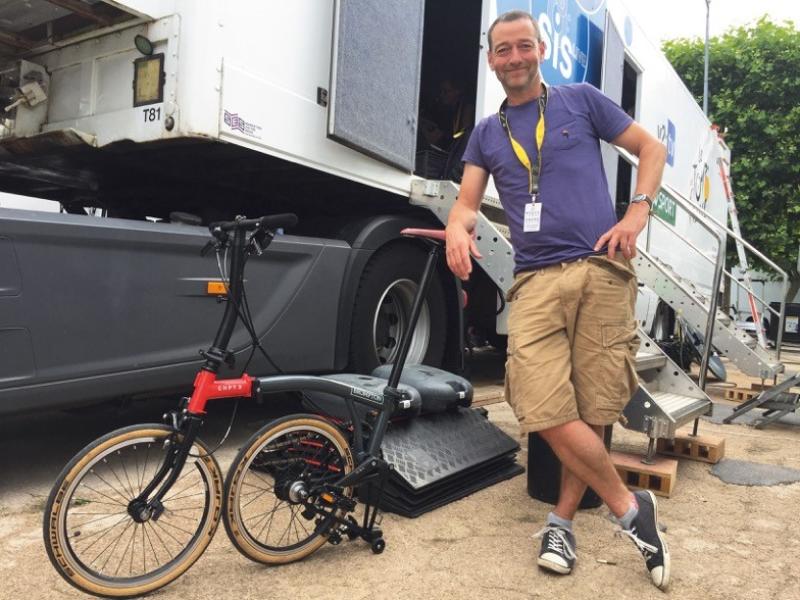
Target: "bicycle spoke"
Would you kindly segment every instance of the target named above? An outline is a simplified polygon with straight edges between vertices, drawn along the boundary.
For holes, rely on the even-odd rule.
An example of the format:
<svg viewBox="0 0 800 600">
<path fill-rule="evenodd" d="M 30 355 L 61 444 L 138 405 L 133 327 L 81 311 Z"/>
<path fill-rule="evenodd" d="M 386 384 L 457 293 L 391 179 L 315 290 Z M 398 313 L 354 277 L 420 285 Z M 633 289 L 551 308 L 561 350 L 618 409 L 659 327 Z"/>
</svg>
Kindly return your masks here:
<svg viewBox="0 0 800 600">
<path fill-rule="evenodd" d="M 84 536 L 83 537 L 79 530 L 78 533 L 68 537 L 68 538 L 74 546 L 99 534 L 104 534 L 129 518 L 127 514 L 126 515 L 110 526 L 97 532 Z M 83 550 L 86 551 L 98 541 L 98 539 L 102 539 L 102 535 Z M 81 537 L 76 541 L 71 541 Z"/>
<path fill-rule="evenodd" d="M 171 501 L 181 500 L 184 499 L 199 496 L 205 496 L 207 492 L 203 491 L 201 491 L 195 493 L 175 498 L 172 498 Z"/>
<path fill-rule="evenodd" d="M 90 490 L 106 498 L 123 506 L 127 506 L 127 505 L 131 498 L 128 498 L 103 478 L 94 470 L 90 472 L 108 487 L 123 498 L 124 502 L 120 502 L 114 498 L 104 493 L 94 489 L 88 485 L 84 483 L 83 485 Z"/>
<path fill-rule="evenodd" d="M 164 527 L 164 524 L 159 521 L 150 521 L 154 523 L 154 529 L 156 526 L 160 528 L 161 532 L 165 534 L 174 542 L 181 547 L 182 544 L 171 532 Z"/>
<path fill-rule="evenodd" d="M 267 529 L 266 535 L 264 539 L 267 540 L 269 536 L 272 526 L 273 520 L 268 518 L 265 522 L 265 526 Z M 276 499 L 271 512 L 267 514 L 267 518 L 270 515 L 274 515 L 280 504 L 283 504 L 283 501 Z M 264 528 L 263 527 L 257 538 L 258 539 L 260 538 Z"/>
<path fill-rule="evenodd" d="M 81 527 L 86 527 L 86 526 L 96 522 L 102 521 L 109 518 L 120 515 L 127 515 L 127 511 L 120 511 L 116 513 L 80 513 L 79 517 L 80 516 L 85 514 L 98 515 L 103 514 L 104 516 L 96 519 L 92 519 L 88 521 L 83 522 L 78 525 Z"/>
<path fill-rule="evenodd" d="M 135 487 L 131 483 L 128 471 L 123 460 L 121 452 L 118 451 L 119 462 L 120 462 L 125 478 L 128 483 L 129 488 L 131 493 L 133 498 L 135 496 Z"/>
<path fill-rule="evenodd" d="M 108 469 L 117 481 L 122 489 L 126 492 L 128 491 L 124 484 L 121 480 L 115 469 L 112 467 L 111 463 L 104 459 L 103 462 L 107 465 Z M 123 498 L 130 499 L 134 496 L 131 495 L 120 494 Z M 105 483 L 117 491 L 116 489 L 112 487 L 109 483 L 103 480 Z"/>
<path fill-rule="evenodd" d="M 114 577 L 118 575 L 120 569 L 125 561 L 125 558 L 130 548 L 132 543 L 135 538 L 136 532 L 136 528 L 134 524 L 132 535 L 131 539 L 126 546 L 120 558 L 117 568 L 114 573 Z M 131 552 L 131 556 L 133 555 Z"/>
<path fill-rule="evenodd" d="M 113 543 L 113 546 L 108 554 L 108 556 L 103 564 L 99 570 L 100 572 L 104 571 L 106 565 L 107 565 L 118 545 L 125 533 L 132 524 L 132 521 L 126 525 L 122 532 L 116 539 Z M 107 549 L 112 545 L 110 542 L 89 564 L 90 565 L 94 564 L 99 557 L 104 554 Z"/>
<path fill-rule="evenodd" d="M 187 477 L 197 474 L 193 469 L 191 470 L 185 470 L 179 477 L 172 485 L 171 491 L 182 481 Z M 173 492 L 172 496 L 165 497 L 161 502 L 166 502 L 172 499 L 179 494 L 183 493 L 191 487 L 196 484 L 196 480 L 190 483 L 190 484 L 178 491 Z"/>
<path fill-rule="evenodd" d="M 143 465 L 141 478 L 139 482 L 139 493 L 140 495 L 144 488 L 145 476 L 149 459 L 150 451 L 152 447 L 152 443 L 147 443 L 147 449 L 146 451 L 144 465 Z"/>
<path fill-rule="evenodd" d="M 195 534 L 191 531 L 189 531 L 171 523 L 167 521 L 165 521 L 159 520 L 158 522 L 162 527 L 165 526 L 171 527 L 171 528 L 182 532 L 185 533 L 191 537 L 191 536 Z"/>
<path fill-rule="evenodd" d="M 159 534 L 155 526 L 154 521 L 149 521 L 145 524 L 149 524 L 152 532 L 156 537 L 161 544 L 168 557 L 172 560 L 173 556 L 163 539 Z"/>
</svg>

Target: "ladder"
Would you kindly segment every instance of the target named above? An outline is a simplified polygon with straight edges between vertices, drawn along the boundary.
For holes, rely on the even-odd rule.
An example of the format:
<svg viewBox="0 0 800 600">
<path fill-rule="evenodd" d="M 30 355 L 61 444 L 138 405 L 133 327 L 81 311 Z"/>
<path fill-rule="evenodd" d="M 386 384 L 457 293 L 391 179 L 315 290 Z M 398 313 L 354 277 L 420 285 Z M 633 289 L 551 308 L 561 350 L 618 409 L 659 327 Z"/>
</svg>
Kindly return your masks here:
<svg viewBox="0 0 800 600">
<path fill-rule="evenodd" d="M 732 230 L 739 236 L 741 236 L 741 232 L 730 179 L 730 164 L 721 156 L 718 160 L 719 169 L 728 206 L 728 212 Z M 761 319 L 754 294 L 748 291 L 748 303 L 755 328 L 759 345 L 766 350 L 767 343 Z M 739 261 L 739 265 L 743 272 L 743 278 L 745 282 L 746 288 L 752 289 L 752 282 L 748 266 L 748 262 L 743 244 L 742 244 L 737 237 L 736 242 L 737 253 Z"/>
</svg>

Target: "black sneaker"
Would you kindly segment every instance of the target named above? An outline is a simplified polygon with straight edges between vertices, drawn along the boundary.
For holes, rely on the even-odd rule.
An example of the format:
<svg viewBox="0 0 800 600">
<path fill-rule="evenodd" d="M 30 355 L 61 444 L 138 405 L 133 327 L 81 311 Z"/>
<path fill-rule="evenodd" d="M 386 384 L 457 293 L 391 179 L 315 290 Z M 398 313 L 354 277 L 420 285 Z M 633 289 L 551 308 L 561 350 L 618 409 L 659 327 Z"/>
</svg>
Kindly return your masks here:
<svg viewBox="0 0 800 600">
<path fill-rule="evenodd" d="M 639 506 L 638 513 L 631 525 L 631 529 L 622 529 L 620 533 L 629 537 L 635 544 L 644 557 L 653 583 L 657 587 L 663 591 L 667 588 L 670 577 L 670 556 L 666 542 L 662 537 L 658 527 L 658 519 L 657 504 L 655 496 L 652 492 L 646 490 L 634 492 Z"/>
<path fill-rule="evenodd" d="M 575 549 L 576 547 L 574 534 L 570 530 L 549 524 L 535 535 L 535 538 L 542 537 L 542 544 L 537 563 L 541 568 L 560 574 L 570 574 L 576 559 Z"/>
</svg>

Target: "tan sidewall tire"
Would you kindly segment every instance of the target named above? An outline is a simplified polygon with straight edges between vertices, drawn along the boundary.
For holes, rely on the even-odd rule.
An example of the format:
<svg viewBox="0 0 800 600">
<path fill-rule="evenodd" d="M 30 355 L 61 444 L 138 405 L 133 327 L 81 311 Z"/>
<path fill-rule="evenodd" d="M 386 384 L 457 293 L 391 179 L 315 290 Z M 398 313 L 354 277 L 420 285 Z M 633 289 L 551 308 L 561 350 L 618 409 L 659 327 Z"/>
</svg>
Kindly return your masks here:
<svg viewBox="0 0 800 600">
<path fill-rule="evenodd" d="M 67 466 L 60 476 L 51 492 L 45 511 L 44 533 L 46 550 L 52 563 L 62 577 L 75 587 L 87 593 L 108 597 L 121 598 L 136 596 L 151 592 L 170 583 L 186 571 L 201 555 L 212 539 L 218 525 L 221 513 L 222 487 L 222 474 L 216 460 L 208 454 L 208 448 L 199 440 L 195 440 L 195 447 L 200 447 L 204 457 L 197 459 L 203 462 L 209 474 L 209 490 L 210 502 L 207 512 L 206 522 L 193 550 L 171 569 L 157 578 L 135 586 L 123 587 L 104 585 L 86 577 L 70 560 L 68 546 L 63 538 L 64 532 L 60 526 L 61 516 L 65 496 L 77 477 L 91 461 L 111 447 L 136 438 L 167 438 L 171 432 L 169 428 L 156 424 L 129 427 L 113 432 L 84 448 Z"/>
<path fill-rule="evenodd" d="M 251 437 L 247 444 L 242 448 L 230 468 L 225 485 L 225 507 L 223 517 L 227 533 L 235 547 L 243 554 L 252 560 L 265 564 L 285 564 L 302 559 L 319 549 L 327 540 L 326 535 L 320 535 L 308 544 L 291 553 L 271 553 L 253 544 L 249 535 L 242 531 L 238 499 L 242 477 L 256 452 L 269 439 L 288 429 L 307 427 L 321 431 L 332 438 L 339 447 L 345 459 L 345 469 L 343 475 L 352 471 L 354 465 L 350 446 L 340 431 L 328 422 L 320 418 L 309 415 L 291 415 L 268 424 Z M 352 489 L 347 489 L 347 495 L 352 495 Z"/>
</svg>

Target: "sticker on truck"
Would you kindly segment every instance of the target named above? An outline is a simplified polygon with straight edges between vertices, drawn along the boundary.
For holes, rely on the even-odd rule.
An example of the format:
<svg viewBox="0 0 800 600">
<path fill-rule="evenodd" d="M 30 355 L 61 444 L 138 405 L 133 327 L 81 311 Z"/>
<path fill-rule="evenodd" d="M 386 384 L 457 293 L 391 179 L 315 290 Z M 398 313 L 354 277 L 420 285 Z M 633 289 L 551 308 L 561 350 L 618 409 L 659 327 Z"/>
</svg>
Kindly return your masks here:
<svg viewBox="0 0 800 600">
<path fill-rule="evenodd" d="M 223 117 L 224 122 L 231 130 L 236 131 L 253 138 L 260 139 L 262 127 L 256 124 L 247 121 L 237 113 L 232 113 L 225 109 Z"/>
</svg>

